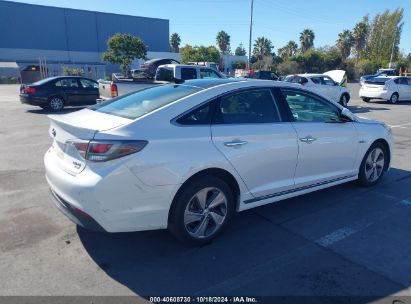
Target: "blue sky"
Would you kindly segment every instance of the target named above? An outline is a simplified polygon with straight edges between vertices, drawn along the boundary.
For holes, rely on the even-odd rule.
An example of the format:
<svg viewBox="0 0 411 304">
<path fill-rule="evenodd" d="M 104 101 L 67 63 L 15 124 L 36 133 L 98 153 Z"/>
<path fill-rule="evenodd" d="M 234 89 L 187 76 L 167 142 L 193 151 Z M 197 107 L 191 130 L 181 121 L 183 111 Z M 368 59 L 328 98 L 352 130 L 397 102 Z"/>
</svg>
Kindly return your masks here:
<svg viewBox="0 0 411 304">
<path fill-rule="evenodd" d="M 371 18 L 377 13 L 387 9 L 404 8 L 404 25 L 401 40 L 400 49 L 406 53 L 411 53 L 411 0 L 270 0 L 254 0 L 254 17 L 253 40 L 258 36 L 265 36 L 271 40 L 276 50 L 284 45 L 289 40 L 294 40 L 298 43 L 299 33 L 305 28 L 311 28 L 315 33 L 316 37 L 314 42 L 316 47 L 335 44 L 339 32 L 345 29 L 350 29 L 366 14 L 370 14 Z M 67 1 L 45 0 L 16 0 L 20 2 L 98 11 L 149 17 L 161 18 L 170 20 L 170 33 L 175 32 L 180 34 L 183 44 L 200 45 L 215 45 L 215 37 L 217 32 L 222 29 L 231 34 L 231 47 L 233 51 L 241 41 L 248 52 L 250 0 L 148 0 L 71 0 Z"/>
</svg>

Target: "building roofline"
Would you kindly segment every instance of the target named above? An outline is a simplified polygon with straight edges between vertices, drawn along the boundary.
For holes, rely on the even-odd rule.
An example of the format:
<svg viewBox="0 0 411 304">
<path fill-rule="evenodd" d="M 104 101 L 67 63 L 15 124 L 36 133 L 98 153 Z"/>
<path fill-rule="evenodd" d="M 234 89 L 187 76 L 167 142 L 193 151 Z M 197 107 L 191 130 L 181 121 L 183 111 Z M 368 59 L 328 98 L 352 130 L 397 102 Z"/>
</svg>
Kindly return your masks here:
<svg viewBox="0 0 411 304">
<path fill-rule="evenodd" d="M 81 12 L 96 13 L 110 15 L 120 16 L 127 17 L 140 18 L 158 20 L 167 21 L 169 24 L 169 19 L 158 18 L 150 17 L 139 16 L 123 14 L 113 13 L 98 11 L 79 9 L 78 9 L 63 7 L 45 5 L 41 5 L 28 3 L 18 2 L 7 0 L 0 0 L 0 2 L 9 3 L 16 4 L 14 5 L 33 6 L 38 7 L 53 8 L 65 10 L 79 11 Z"/>
</svg>

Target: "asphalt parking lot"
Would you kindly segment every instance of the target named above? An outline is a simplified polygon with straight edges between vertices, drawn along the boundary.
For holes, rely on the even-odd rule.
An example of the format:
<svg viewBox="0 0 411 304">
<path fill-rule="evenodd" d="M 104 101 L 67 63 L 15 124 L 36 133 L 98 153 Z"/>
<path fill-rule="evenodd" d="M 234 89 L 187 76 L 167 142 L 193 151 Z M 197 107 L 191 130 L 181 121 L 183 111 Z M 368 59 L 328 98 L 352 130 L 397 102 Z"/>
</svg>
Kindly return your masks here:
<svg viewBox="0 0 411 304">
<path fill-rule="evenodd" d="M 379 185 L 373 188 L 362 188 L 353 183 L 346 184 L 237 214 L 232 224 L 222 236 L 207 246 L 196 248 L 183 247 L 165 231 L 157 231 L 115 234 L 94 233 L 78 228 L 62 215 L 49 200 L 42 159 L 51 142 L 47 132 L 49 123 L 45 112 L 38 108 L 20 104 L 17 85 L 0 85 L 0 295 L 140 295 L 145 297 L 163 295 L 248 295 L 255 296 L 272 295 L 285 296 L 289 295 L 364 296 L 382 298 L 392 295 L 411 295 L 411 102 L 393 105 L 381 102 L 364 103 L 358 99 L 358 84 L 349 84 L 353 97 L 349 104 L 350 109 L 362 116 L 379 119 L 392 126 L 395 142 L 392 168 Z"/>
</svg>

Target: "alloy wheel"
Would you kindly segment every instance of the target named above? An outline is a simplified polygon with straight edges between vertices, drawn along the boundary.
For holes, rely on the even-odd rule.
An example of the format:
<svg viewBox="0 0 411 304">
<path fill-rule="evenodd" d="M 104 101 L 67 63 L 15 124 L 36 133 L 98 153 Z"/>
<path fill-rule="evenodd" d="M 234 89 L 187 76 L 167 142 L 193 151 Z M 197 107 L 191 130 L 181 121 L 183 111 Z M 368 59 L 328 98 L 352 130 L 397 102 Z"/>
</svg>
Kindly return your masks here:
<svg viewBox="0 0 411 304">
<path fill-rule="evenodd" d="M 58 97 L 55 97 L 51 98 L 49 103 L 50 109 L 54 110 L 52 111 L 56 111 L 60 110 L 64 107 L 64 103 L 62 99 Z"/>
<path fill-rule="evenodd" d="M 365 165 L 365 175 L 366 179 L 370 182 L 375 182 L 381 175 L 384 169 L 385 161 L 384 153 L 382 149 L 377 147 L 372 150 L 368 155 Z"/>
<path fill-rule="evenodd" d="M 219 189 L 214 187 L 208 187 L 200 190 L 192 197 L 185 208 L 184 217 L 184 226 L 188 233 L 193 237 L 198 239 L 210 237 L 220 229 L 226 219 L 227 213 L 227 198 L 223 192 Z"/>
</svg>

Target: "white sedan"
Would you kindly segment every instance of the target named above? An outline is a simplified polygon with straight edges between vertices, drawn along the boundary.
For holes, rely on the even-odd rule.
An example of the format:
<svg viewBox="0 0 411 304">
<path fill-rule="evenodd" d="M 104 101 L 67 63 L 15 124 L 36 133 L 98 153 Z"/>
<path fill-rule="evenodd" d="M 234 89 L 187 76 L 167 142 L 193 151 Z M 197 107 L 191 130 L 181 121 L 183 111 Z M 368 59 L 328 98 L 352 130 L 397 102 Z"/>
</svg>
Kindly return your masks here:
<svg viewBox="0 0 411 304">
<path fill-rule="evenodd" d="M 342 70 L 333 70 L 320 74 L 300 74 L 288 75 L 284 80 L 284 81 L 293 83 L 297 83 L 311 90 L 316 93 L 320 94 L 333 101 L 339 103 L 343 106 L 346 107 L 350 99 L 350 93 L 346 86 L 346 72 Z"/>
<path fill-rule="evenodd" d="M 241 211 L 358 179 L 364 185 L 369 186 L 378 183 L 390 166 L 392 141 L 390 129 L 383 123 L 359 118 L 346 109 L 295 84 L 260 80 L 211 79 L 186 81 L 182 84 L 171 84 L 154 87 L 116 98 L 77 112 L 50 116 L 51 123 L 49 131 L 54 143 L 45 155 L 46 176 L 54 202 L 72 221 L 87 228 L 111 232 L 120 232 L 167 228 L 180 240 L 197 244 L 208 242 L 219 234 L 228 223 L 235 212 Z"/>
<path fill-rule="evenodd" d="M 372 99 L 382 99 L 394 104 L 400 101 L 404 101 L 411 100 L 411 77 L 403 77 L 395 76 L 393 77 L 381 77 L 373 78 L 364 82 L 361 86 L 359 93 L 360 99 L 361 97 L 363 101 L 368 102 Z"/>
</svg>

